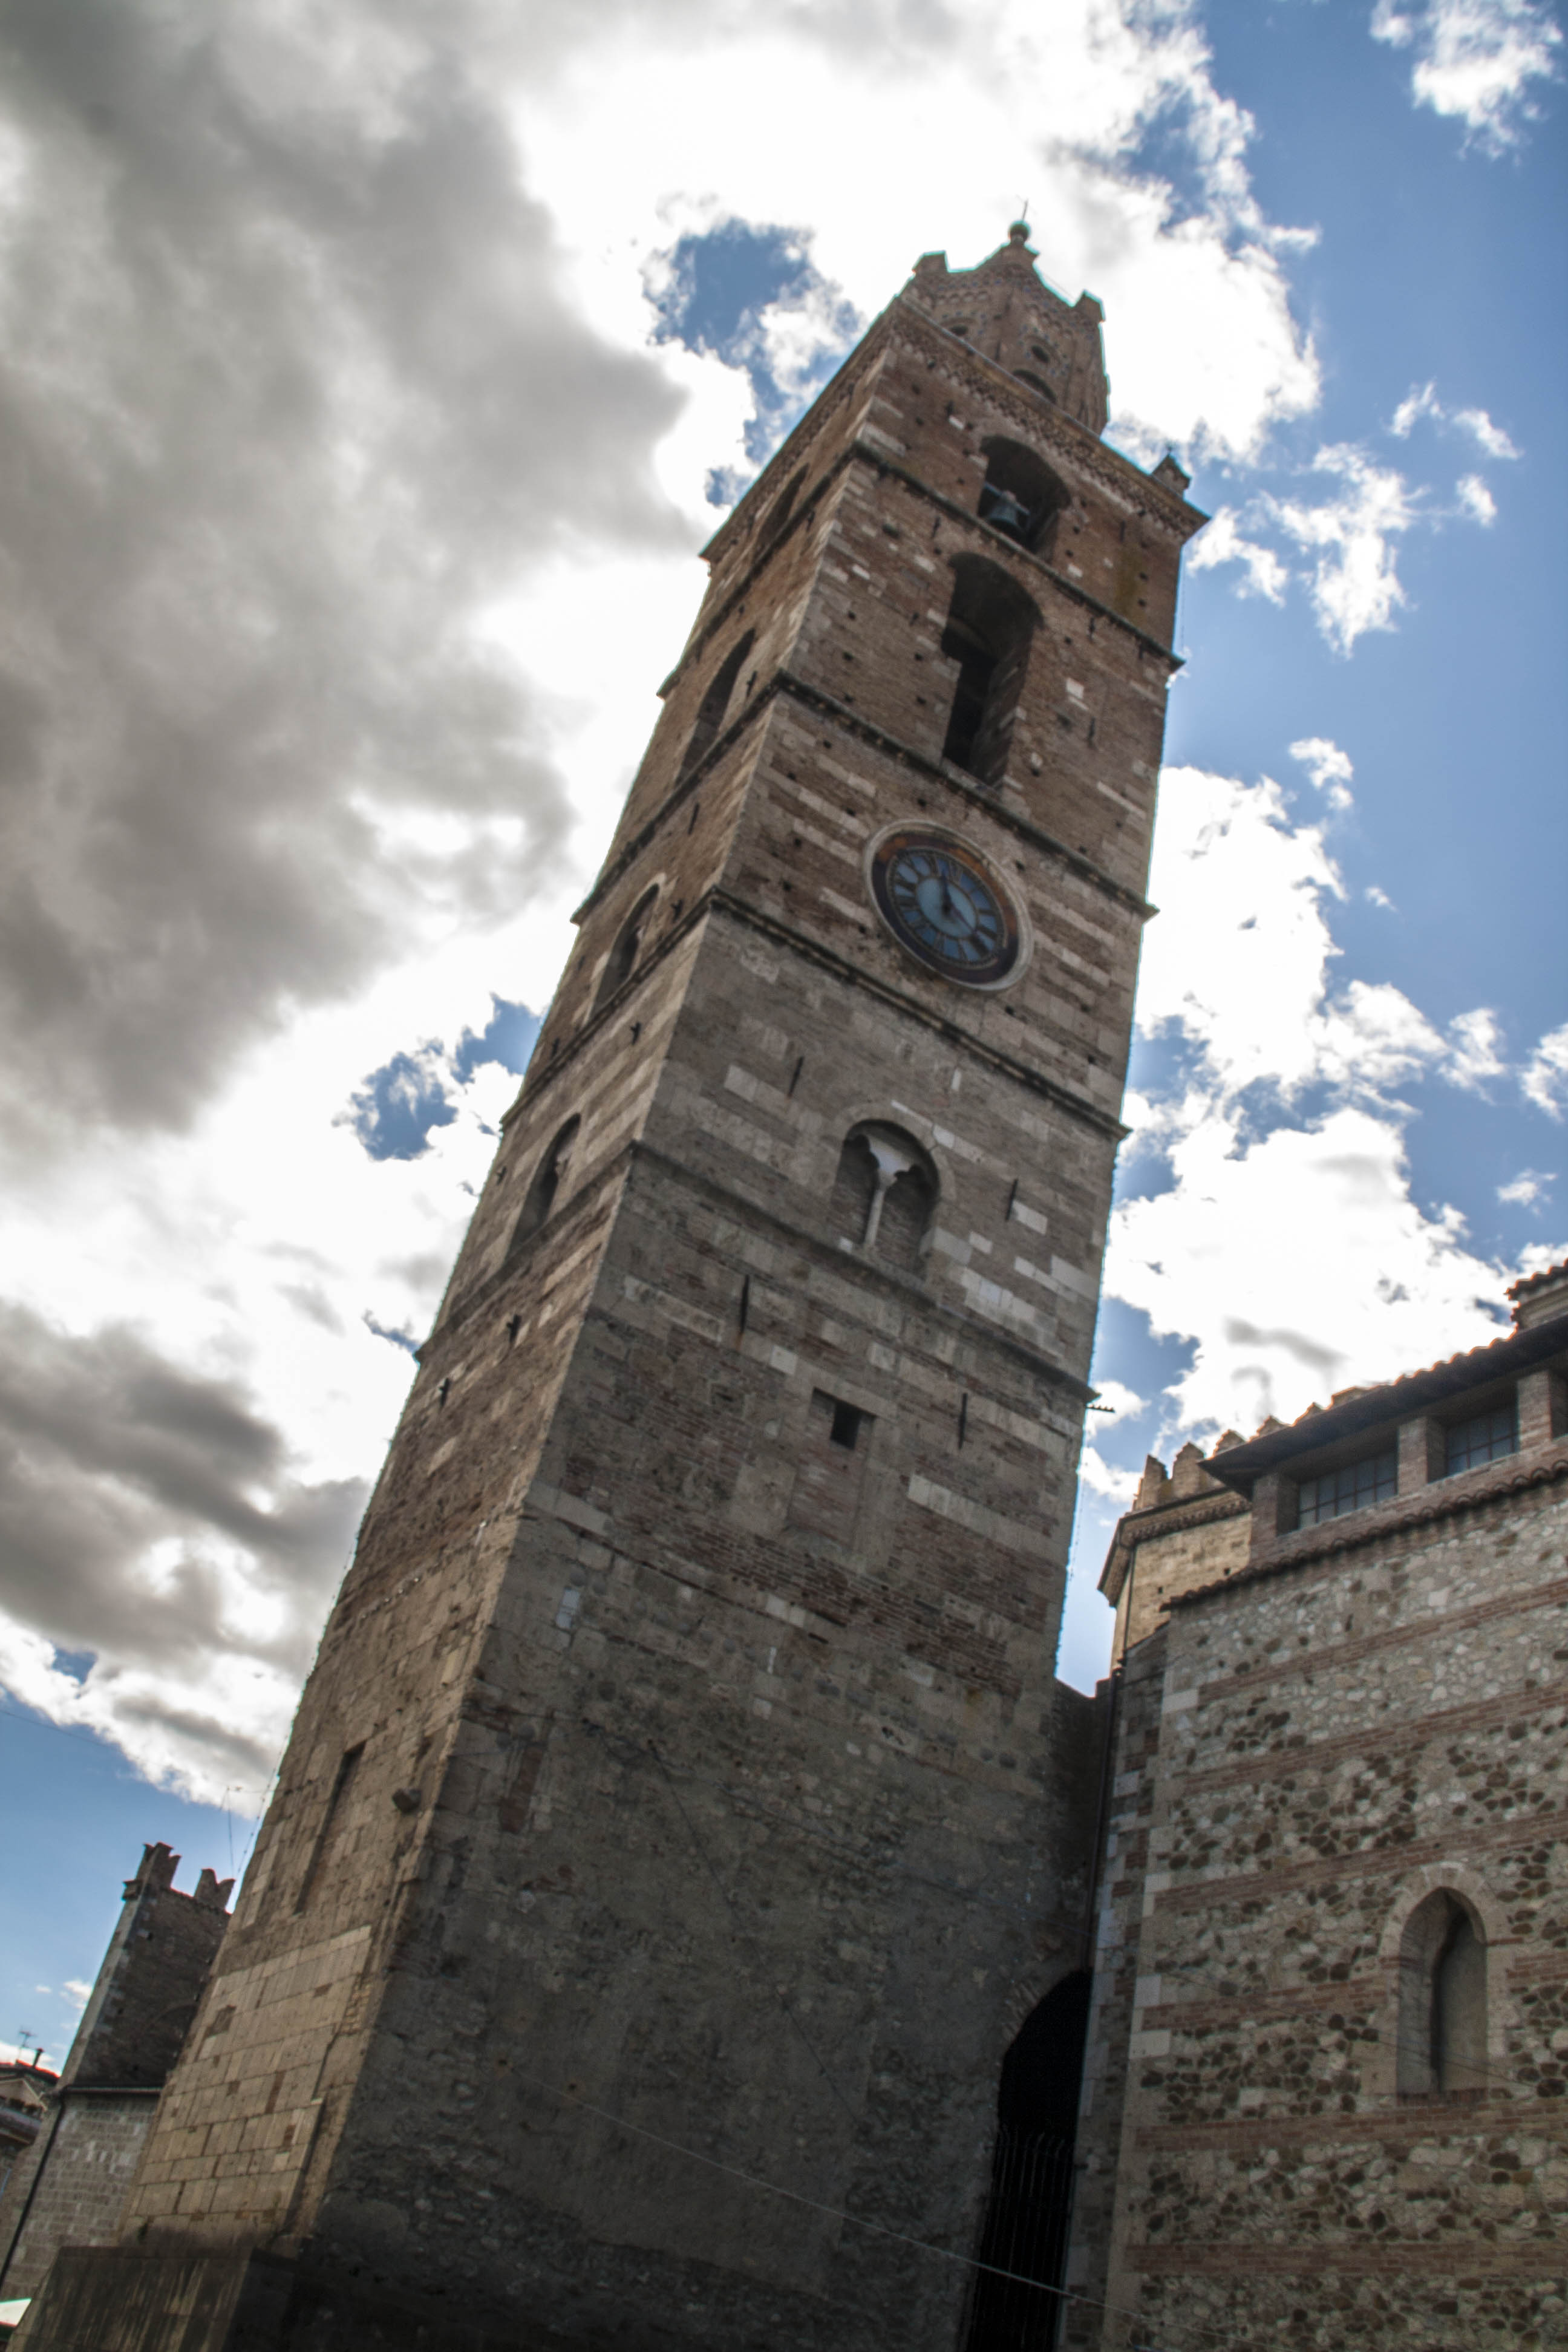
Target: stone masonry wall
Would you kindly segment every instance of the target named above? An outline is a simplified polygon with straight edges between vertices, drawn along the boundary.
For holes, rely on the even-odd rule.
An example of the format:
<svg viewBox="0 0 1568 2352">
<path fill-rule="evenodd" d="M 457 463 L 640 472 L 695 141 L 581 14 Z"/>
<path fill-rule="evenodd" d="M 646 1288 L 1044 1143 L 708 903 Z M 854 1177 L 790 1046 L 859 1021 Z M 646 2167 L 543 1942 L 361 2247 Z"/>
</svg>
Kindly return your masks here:
<svg viewBox="0 0 1568 2352">
<path fill-rule="evenodd" d="M 137 2178 L 126 2227 L 144 2248 L 253 2243 L 295 2256 L 312 2277 L 453 2297 L 468 2321 L 545 2326 L 581 2344 L 948 2352 L 964 2291 L 962 2265 L 905 2243 L 968 2250 L 987 2179 L 999 2061 L 1026 2014 L 1079 1958 L 1100 1751 L 1094 1708 L 1051 1675 L 1131 1013 L 1169 653 L 1149 626 L 1169 610 L 1191 509 L 905 305 L 881 322 L 746 503 L 754 516 L 807 459 L 787 525 L 720 531 L 710 589 L 504 1136 L 319 1655 L 233 1929 Z M 882 824 L 928 813 L 981 847 L 1031 908 L 1036 954 L 1016 988 L 984 998 L 927 975 L 881 932 L 864 890 L 865 847 Z M 986 788 L 940 759 L 952 670 L 938 646 L 957 552 L 1010 568 L 1040 611 L 1006 778 Z M 1035 432 L 1075 486 L 1070 561 L 1086 577 L 1132 524 L 1148 538 L 1133 620 L 977 520 L 987 432 Z M 867 1118 L 906 1128 L 930 1154 L 940 1192 L 918 1264 L 897 1268 L 836 1225 L 831 1202 L 843 1137 Z M 715 671 L 748 628 L 754 639 L 703 756 L 686 749 Z M 519 1212 L 570 1125 L 570 1161 L 546 1222 L 530 1235 Z M 627 979 L 606 982 L 634 908 L 644 924 Z M 858 1432 L 844 1463 L 823 1453 L 835 1405 Z"/>
<path fill-rule="evenodd" d="M 9 2212 L 0 2211 L 0 2248 L 6 2243 L 26 2203 L 26 2215 L 3 2276 L 4 2298 L 29 2298 L 37 2293 L 59 2246 L 110 2243 L 157 2105 L 154 2092 L 68 2098 L 53 2133 L 47 2129 L 13 2177 L 18 2195 Z"/>
<path fill-rule="evenodd" d="M 1554 2346 L 1568 2329 L 1561 2256 L 1568 2206 L 1564 2090 L 1568 2069 L 1568 1698 L 1562 1637 L 1568 1451 L 1561 1440 L 1524 1467 L 1496 1465 L 1487 1493 L 1435 1494 L 1425 1517 L 1393 1533 L 1337 1527 L 1317 1558 L 1189 1599 L 1134 1659 L 1163 1693 L 1157 1751 L 1129 1713 L 1119 1764 L 1117 1847 L 1103 1938 L 1119 1957 L 1100 1997 L 1101 2055 L 1089 2093 L 1085 2142 L 1100 2179 L 1120 2142 L 1121 2178 L 1101 2332 L 1079 2317 L 1067 2341 L 1113 2347 L 1163 2336 L 1199 2352 L 1258 2339 L 1290 2347 L 1362 2345 L 1445 2352 Z M 1489 2034 L 1483 2088 L 1417 2095 L 1397 2090 L 1399 1946 L 1405 1918 L 1437 1886 L 1458 1889 L 1486 1930 Z M 1107 2099 L 1119 2034 L 1128 2048 L 1125 2100 Z M 1135 1827 L 1146 1853 L 1120 1843 Z"/>
</svg>

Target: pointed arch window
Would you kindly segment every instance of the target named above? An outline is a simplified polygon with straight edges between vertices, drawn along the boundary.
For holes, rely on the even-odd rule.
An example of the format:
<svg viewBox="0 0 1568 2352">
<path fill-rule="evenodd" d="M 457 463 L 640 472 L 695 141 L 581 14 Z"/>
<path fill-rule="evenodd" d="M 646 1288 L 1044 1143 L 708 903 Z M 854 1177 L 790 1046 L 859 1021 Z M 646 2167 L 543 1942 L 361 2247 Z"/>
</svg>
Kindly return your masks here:
<svg viewBox="0 0 1568 2352">
<path fill-rule="evenodd" d="M 954 587 L 941 649 L 957 669 L 942 756 L 984 782 L 999 783 L 1003 779 L 1037 614 L 1033 603 L 1001 567 L 979 557 L 962 557 L 956 561 Z"/>
<path fill-rule="evenodd" d="M 1451 1889 L 1438 1889 L 1417 1906 L 1407 1922 L 1400 1948 L 1395 2083 L 1401 2095 L 1452 2096 L 1482 2092 L 1488 2080 L 1488 1967 L 1485 1931 L 1471 1906 Z"/>
<path fill-rule="evenodd" d="M 683 777 L 698 764 L 721 733 L 740 673 L 754 642 L 754 632 L 747 632 L 721 664 L 705 691 L 682 760 L 680 772 Z"/>
<path fill-rule="evenodd" d="M 595 1012 L 605 1004 L 631 977 L 640 959 L 643 945 L 660 893 L 656 883 L 644 893 L 623 925 L 607 959 L 595 1002 Z"/>
<path fill-rule="evenodd" d="M 830 1205 L 830 1218 L 838 1234 L 857 1247 L 899 1269 L 912 1272 L 918 1268 L 937 1197 L 937 1179 L 928 1156 L 911 1136 L 890 1125 L 869 1121 L 857 1127 L 845 1138 Z"/>
<path fill-rule="evenodd" d="M 581 1129 L 581 1118 L 574 1114 L 556 1133 L 537 1164 L 512 1235 L 510 1247 L 513 1252 L 543 1226 L 562 1195 Z"/>
</svg>

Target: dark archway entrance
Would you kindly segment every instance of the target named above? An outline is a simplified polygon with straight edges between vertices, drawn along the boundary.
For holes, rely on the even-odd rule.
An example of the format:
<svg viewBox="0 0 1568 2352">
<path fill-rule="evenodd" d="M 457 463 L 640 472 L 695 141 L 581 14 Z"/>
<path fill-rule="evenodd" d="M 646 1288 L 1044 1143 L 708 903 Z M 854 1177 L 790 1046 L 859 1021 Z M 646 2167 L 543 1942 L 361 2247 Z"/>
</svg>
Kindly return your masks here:
<svg viewBox="0 0 1568 2352">
<path fill-rule="evenodd" d="M 998 2104 L 998 2127 L 979 2260 L 964 2341 L 965 2352 L 1045 2352 L 1055 2343 L 1070 2215 L 1075 2135 L 1091 1985 L 1088 1971 L 1076 1971 L 1062 1979 L 1028 2016 L 1003 2061 Z"/>
</svg>

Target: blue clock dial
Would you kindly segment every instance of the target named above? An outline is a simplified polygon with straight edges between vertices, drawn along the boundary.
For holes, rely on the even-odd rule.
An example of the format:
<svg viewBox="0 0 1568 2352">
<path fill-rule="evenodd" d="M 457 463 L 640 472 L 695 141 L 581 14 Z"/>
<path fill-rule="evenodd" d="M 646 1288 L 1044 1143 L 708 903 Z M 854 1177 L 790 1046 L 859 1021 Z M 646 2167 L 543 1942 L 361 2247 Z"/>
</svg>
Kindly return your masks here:
<svg viewBox="0 0 1568 2352">
<path fill-rule="evenodd" d="M 1009 898 L 975 855 L 948 837 L 910 829 L 886 835 L 877 846 L 870 871 L 872 891 L 881 914 L 902 945 L 926 965 L 951 979 L 973 985 L 994 986 L 1005 979 L 1018 963 L 1021 926 Z"/>
</svg>

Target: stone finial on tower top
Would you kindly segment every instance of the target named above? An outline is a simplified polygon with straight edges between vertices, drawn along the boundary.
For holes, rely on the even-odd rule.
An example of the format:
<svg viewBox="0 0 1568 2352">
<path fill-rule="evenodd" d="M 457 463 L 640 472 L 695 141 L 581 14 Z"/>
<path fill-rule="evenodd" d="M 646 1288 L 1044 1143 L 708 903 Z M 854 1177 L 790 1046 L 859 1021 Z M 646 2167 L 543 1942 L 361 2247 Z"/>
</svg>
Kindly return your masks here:
<svg viewBox="0 0 1568 2352">
<path fill-rule="evenodd" d="M 1020 218 L 1010 224 L 1008 230 L 1009 242 L 1013 247 L 1029 252 L 1033 250 L 1028 247 L 1029 226 L 1026 220 Z"/>
</svg>

